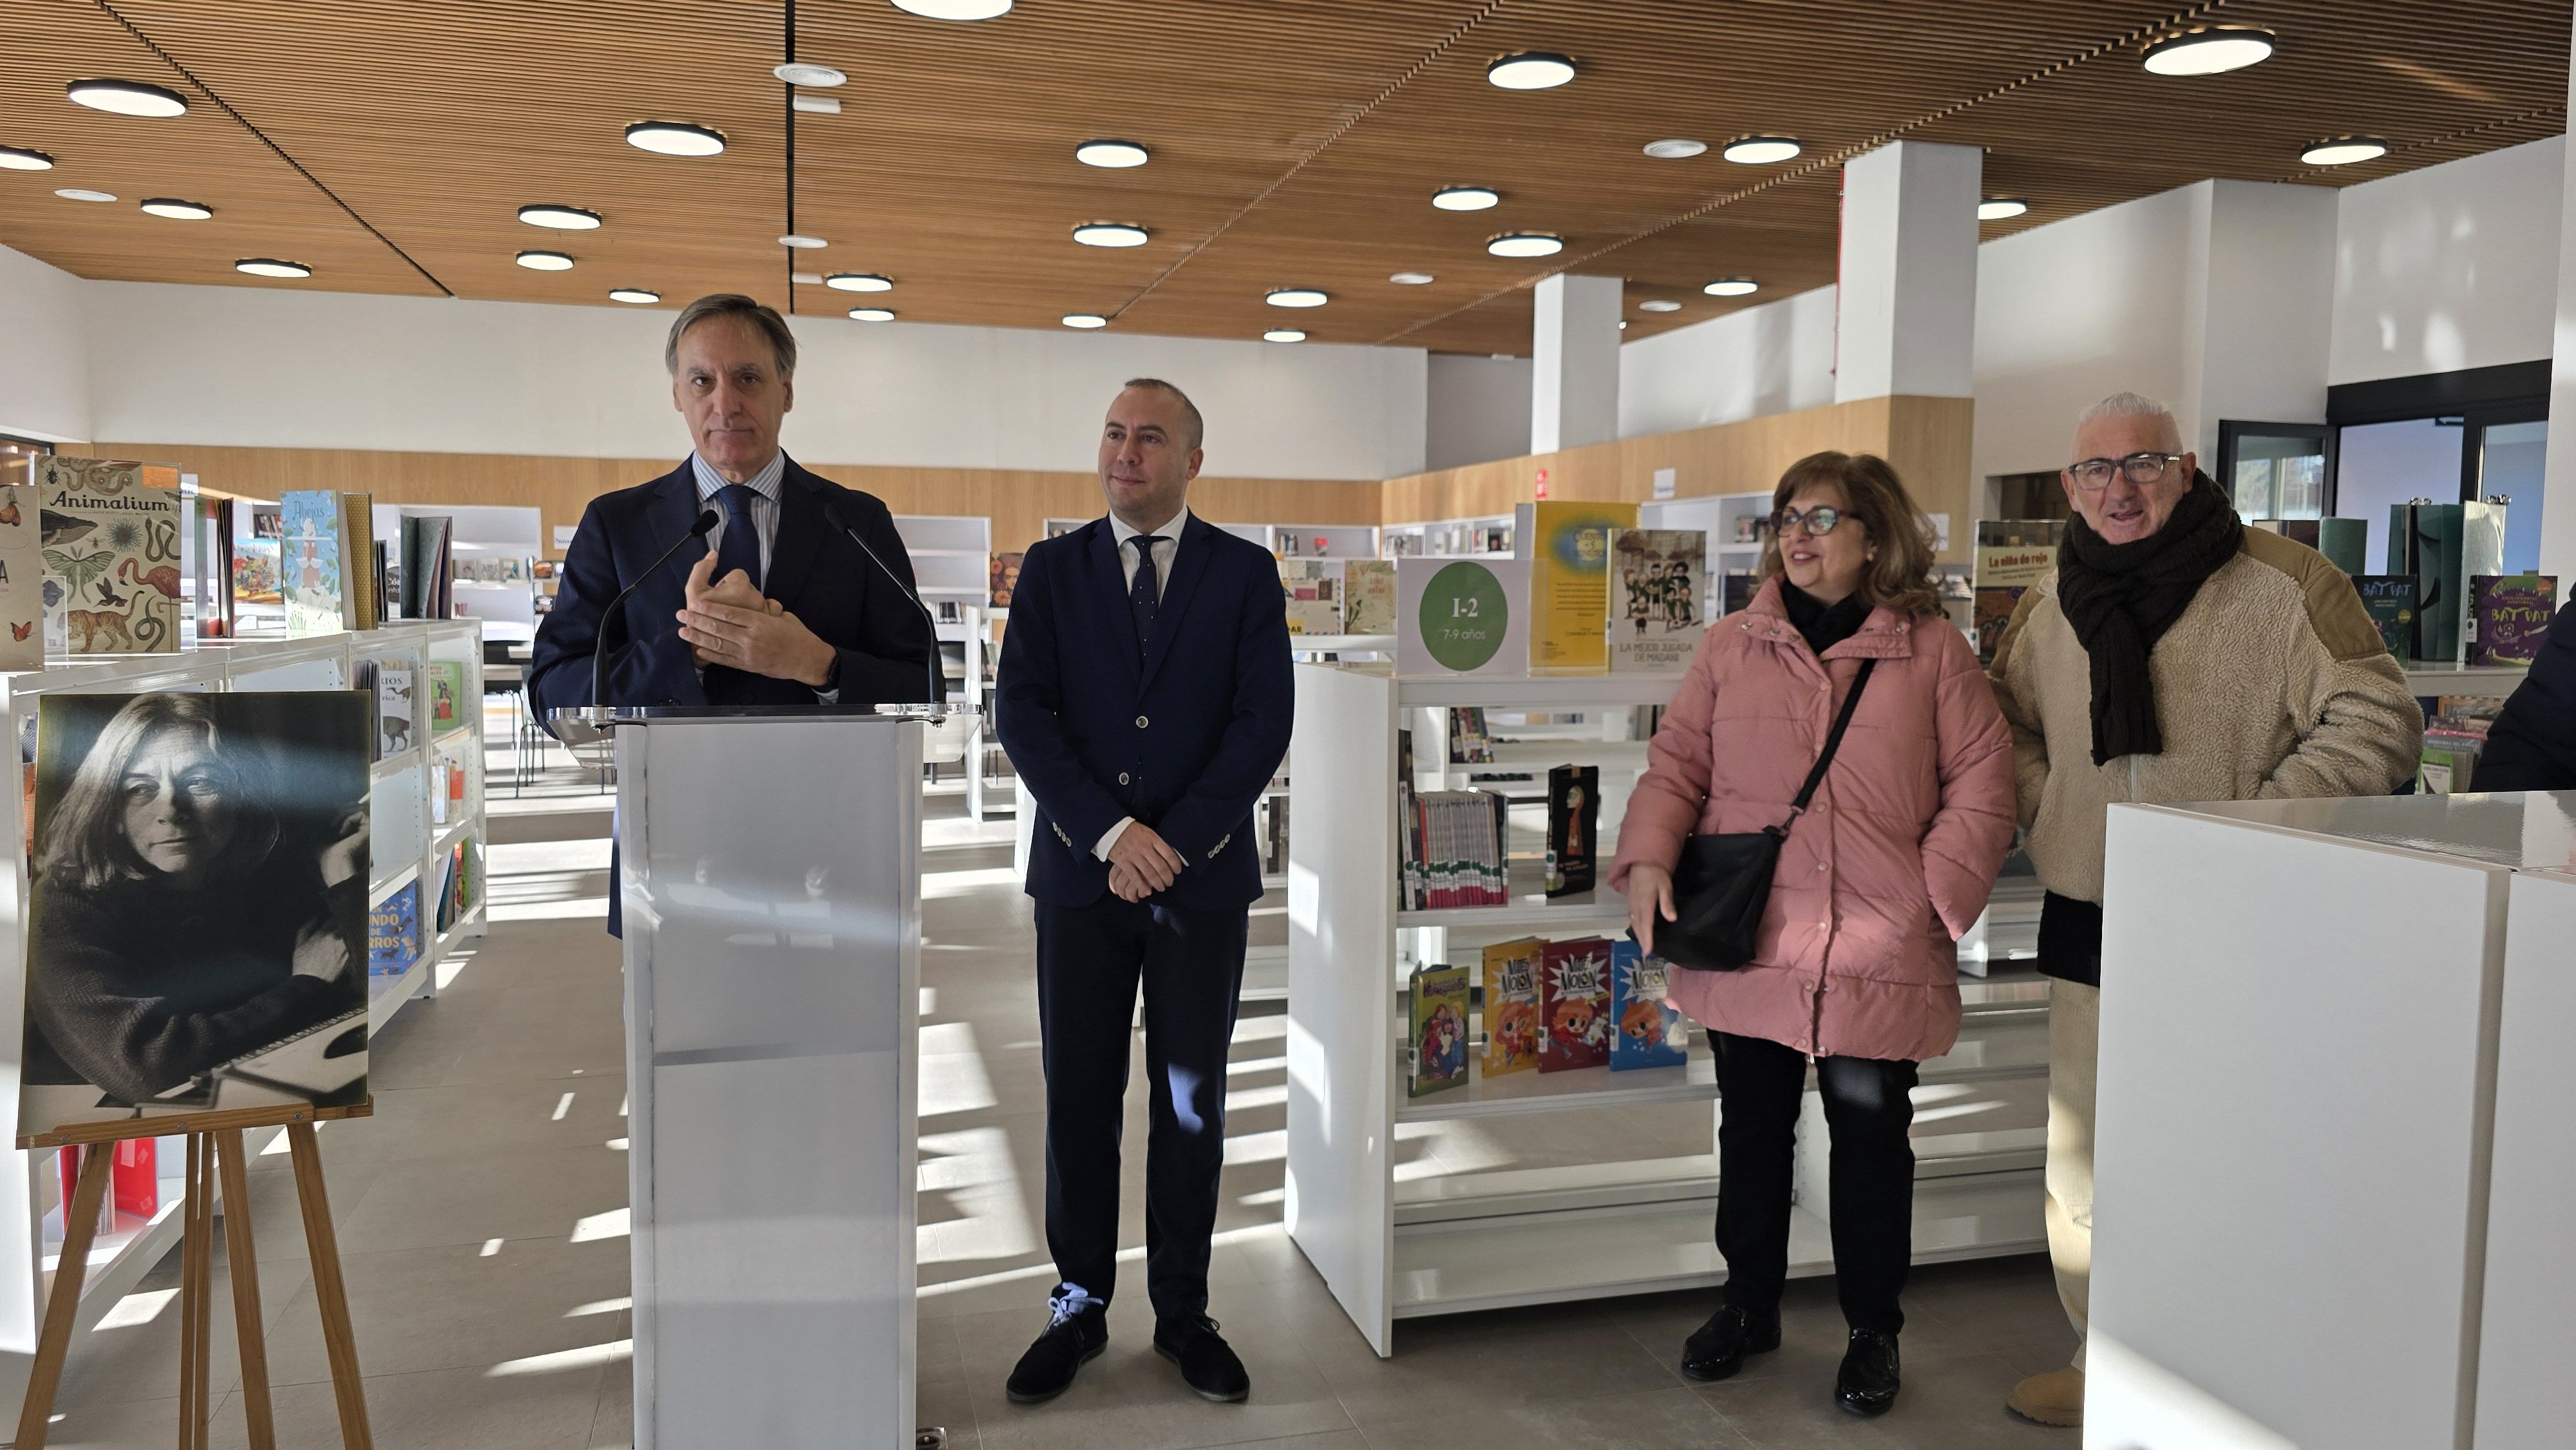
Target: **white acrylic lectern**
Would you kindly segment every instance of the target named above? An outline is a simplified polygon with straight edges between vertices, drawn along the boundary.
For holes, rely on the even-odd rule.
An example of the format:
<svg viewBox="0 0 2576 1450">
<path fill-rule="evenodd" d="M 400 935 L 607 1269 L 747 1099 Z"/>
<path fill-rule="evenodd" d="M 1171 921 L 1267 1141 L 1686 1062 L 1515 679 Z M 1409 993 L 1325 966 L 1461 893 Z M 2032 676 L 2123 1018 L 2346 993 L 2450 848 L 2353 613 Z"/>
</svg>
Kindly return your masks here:
<svg viewBox="0 0 2576 1450">
<path fill-rule="evenodd" d="M 654 709 L 588 713 L 615 741 L 627 1020 L 636 1450 L 748 1445 L 799 1450 L 912 1444 L 915 1359 L 915 1132 L 919 941 L 919 784 L 924 763 L 960 751 L 972 717 L 819 709 Z"/>
</svg>

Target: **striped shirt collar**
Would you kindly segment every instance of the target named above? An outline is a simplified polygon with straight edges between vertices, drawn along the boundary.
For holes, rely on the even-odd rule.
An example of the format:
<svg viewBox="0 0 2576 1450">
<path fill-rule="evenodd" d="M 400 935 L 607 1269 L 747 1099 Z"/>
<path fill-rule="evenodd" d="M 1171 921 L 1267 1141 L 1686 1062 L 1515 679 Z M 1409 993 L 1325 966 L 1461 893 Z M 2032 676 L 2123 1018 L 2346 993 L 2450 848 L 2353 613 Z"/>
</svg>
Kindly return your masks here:
<svg viewBox="0 0 2576 1450">
<path fill-rule="evenodd" d="M 746 487 L 773 504 L 779 502 L 787 457 L 781 449 L 774 452 L 772 458 L 750 478 L 744 481 Z M 713 501 L 730 482 L 693 450 L 690 460 L 698 496 L 701 501 Z"/>
</svg>

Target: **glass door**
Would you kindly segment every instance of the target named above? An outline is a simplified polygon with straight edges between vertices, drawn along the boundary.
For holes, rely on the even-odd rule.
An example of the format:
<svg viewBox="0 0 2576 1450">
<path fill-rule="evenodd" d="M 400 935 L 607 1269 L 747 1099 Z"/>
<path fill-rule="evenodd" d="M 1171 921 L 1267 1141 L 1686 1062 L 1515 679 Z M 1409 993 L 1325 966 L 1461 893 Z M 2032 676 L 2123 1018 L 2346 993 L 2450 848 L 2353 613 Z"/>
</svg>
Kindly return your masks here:
<svg viewBox="0 0 2576 1450">
<path fill-rule="evenodd" d="M 2474 450 L 2474 480 L 2470 496 L 2486 500 L 2507 499 L 2504 567 L 2509 574 L 2537 571 L 2547 435 L 2546 419 L 2480 423 L 2472 417 L 2474 436 L 2467 441 Z"/>
<path fill-rule="evenodd" d="M 2322 424 L 2281 424 L 2227 420 L 2220 423 L 2219 457 L 2213 475 L 2229 493 L 2239 515 L 2248 520 L 2322 519 L 2326 507 L 2327 427 Z"/>
</svg>

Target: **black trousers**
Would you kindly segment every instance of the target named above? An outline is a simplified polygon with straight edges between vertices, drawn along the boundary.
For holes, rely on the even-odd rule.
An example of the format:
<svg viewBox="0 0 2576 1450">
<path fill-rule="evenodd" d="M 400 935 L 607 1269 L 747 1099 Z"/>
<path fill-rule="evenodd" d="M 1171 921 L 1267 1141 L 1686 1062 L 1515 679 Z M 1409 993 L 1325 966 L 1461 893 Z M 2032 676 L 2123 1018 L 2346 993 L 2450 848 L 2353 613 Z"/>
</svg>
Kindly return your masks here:
<svg viewBox="0 0 2576 1450">
<path fill-rule="evenodd" d="M 1850 1327 L 1896 1334 L 1904 1324 L 1899 1300 L 1910 1266 L 1914 1161 L 1909 1138 L 1917 1063 L 1825 1056 L 1814 1063 L 1830 1135 L 1830 1222 L 1840 1304 Z M 1728 1267 L 1725 1302 L 1760 1316 L 1776 1312 L 1785 1284 L 1790 1233 L 1793 1153 L 1808 1058 L 1802 1052 L 1769 1040 L 1711 1031 L 1721 1098 L 1716 1244 Z"/>
<path fill-rule="evenodd" d="M 1157 1316 L 1186 1318 L 1203 1314 L 1223 1154 L 1228 1051 L 1235 1022 L 1247 939 L 1247 910 L 1187 911 L 1107 896 L 1077 909 L 1036 904 L 1038 991 L 1047 1104 L 1045 1231 L 1060 1280 L 1106 1302 L 1113 1296 L 1118 1232 L 1123 1108 L 1129 1073 L 1131 1025 L 1141 983 L 1150 1105 L 1147 1151 L 1147 1286 Z"/>
</svg>

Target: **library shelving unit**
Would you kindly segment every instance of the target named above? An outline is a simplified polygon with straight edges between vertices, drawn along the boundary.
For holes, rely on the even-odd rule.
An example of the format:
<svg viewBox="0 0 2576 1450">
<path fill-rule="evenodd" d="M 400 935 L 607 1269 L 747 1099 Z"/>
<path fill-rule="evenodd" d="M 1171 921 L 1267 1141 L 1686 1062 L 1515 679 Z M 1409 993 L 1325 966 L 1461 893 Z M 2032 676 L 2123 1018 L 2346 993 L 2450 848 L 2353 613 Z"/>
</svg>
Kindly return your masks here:
<svg viewBox="0 0 2576 1450">
<path fill-rule="evenodd" d="M 991 586 L 991 520 L 987 516 L 897 515 L 893 520 L 910 560 L 920 597 L 942 626 L 962 625 L 964 609 L 988 604 Z M 943 630 L 943 640 L 956 638 Z"/>
<path fill-rule="evenodd" d="M 1746 520 L 1760 520 L 1770 512 L 1772 494 L 1767 492 L 1701 496 L 1641 503 L 1640 527 L 1652 529 L 1701 530 L 1708 535 L 1707 566 L 1710 584 L 1705 617 L 1714 619 L 1723 612 L 1725 600 L 1724 575 L 1729 570 L 1749 572 L 1758 569 L 1763 545 L 1759 539 L 1745 541 L 1738 538 Z"/>
<path fill-rule="evenodd" d="M 1492 554 L 1511 555 L 1515 524 L 1514 515 L 1509 512 L 1497 515 L 1382 526 L 1380 530 L 1380 551 L 1383 557 L 1459 557 Z M 1498 550 L 1485 547 L 1491 532 L 1499 529 L 1505 546 Z"/>
<path fill-rule="evenodd" d="M 374 632 L 208 643 L 171 655 L 57 657 L 43 671 L 0 674 L 0 705 L 24 761 L 31 760 L 39 702 L 47 695 L 184 691 L 324 691 L 350 688 L 356 662 L 364 658 L 407 664 L 421 680 L 430 661 L 458 662 L 466 675 L 458 722 L 443 733 L 429 733 L 425 687 L 416 701 L 422 729 L 412 746 L 372 766 L 370 906 L 380 903 L 415 880 L 426 882 L 421 910 L 421 953 L 402 975 L 369 975 L 369 1032 L 379 1031 L 412 997 L 435 995 L 443 966 L 485 931 L 489 893 L 482 768 L 482 633 L 477 622 L 396 622 Z M 0 1241 L 22 1246 L 0 1257 L 0 1320 L 28 1326 L 31 1339 L 64 1233 L 55 1152 L 6 1148 L 0 1178 L 24 1190 L 0 1194 Z M 179 1239 L 185 1138 L 157 1138 L 160 1208 L 149 1218 L 121 1214 L 95 1241 L 76 1322 L 79 1331 L 93 1327 Z M 6 872 L 0 872 L 0 998 L 24 1000 L 29 865 L 24 793 L 14 790 Z M 473 902 L 446 933 L 436 932 L 434 897 L 450 848 L 470 837 L 487 866 Z M 443 755 L 465 770 L 464 798 L 442 825 L 432 823 L 429 796 L 435 761 Z M 24 1384 L 32 1353 L 15 1347 L 0 1351 L 0 1395 Z M 18 1090 L 14 1074 L 0 1074 L 0 1094 L 13 1110 Z M 255 1153 L 281 1130 L 264 1129 L 249 1134 Z"/>
<path fill-rule="evenodd" d="M 2528 668 L 2509 666 L 2468 667 L 2418 661 L 2407 669 L 2410 692 L 2419 697 L 2461 696 L 2488 697 L 2509 697 L 2528 676 Z"/>
<path fill-rule="evenodd" d="M 535 601 L 541 590 L 534 576 L 534 562 L 547 555 L 541 510 L 533 506 L 414 504 L 395 504 L 379 501 L 373 505 L 374 536 L 399 550 L 403 517 L 449 517 L 451 550 L 457 573 L 452 582 L 454 603 L 462 616 L 484 623 L 489 638 L 518 642 L 533 640 L 536 618 Z M 464 578 L 470 566 L 512 559 L 521 563 L 521 578 L 507 582 Z"/>
<path fill-rule="evenodd" d="M 1714 1247 L 1716 1082 L 1704 1035 L 1694 1027 L 1689 1062 L 1678 1068 L 1515 1075 L 1412 1100 L 1405 1094 L 1406 976 L 1416 964 L 1479 962 L 1484 944 L 1521 937 L 1613 936 L 1625 930 L 1625 903 L 1605 887 L 1587 897 L 1548 901 L 1539 882 L 1546 768 L 1575 760 L 1602 766 L 1601 843 L 1614 842 L 1626 796 L 1646 758 L 1641 707 L 1666 703 L 1674 677 L 1405 678 L 1362 665 L 1299 664 L 1287 899 L 1289 943 L 1286 1227 L 1373 1348 L 1391 1354 L 1395 1319 L 1711 1285 L 1726 1274 Z M 2035 927 L 2036 892 L 1997 905 L 1978 948 L 1991 975 L 1961 980 L 1967 1018 L 1957 1049 L 1925 1066 L 1916 1098 L 1915 1256 L 1921 1262 L 2027 1252 L 2042 1247 L 2048 990 L 2013 947 Z M 1419 788 L 1488 785 L 1513 797 L 1512 899 L 1503 907 L 1397 910 L 1398 730 L 1411 730 Z M 1793 1274 L 1831 1271 L 1821 1100 L 1809 1091 L 1802 1130 L 1791 1255 Z M 1471 768 L 1448 764 L 1445 711 L 1483 706 L 1498 760 Z"/>
</svg>

